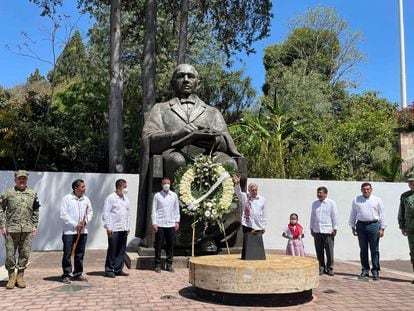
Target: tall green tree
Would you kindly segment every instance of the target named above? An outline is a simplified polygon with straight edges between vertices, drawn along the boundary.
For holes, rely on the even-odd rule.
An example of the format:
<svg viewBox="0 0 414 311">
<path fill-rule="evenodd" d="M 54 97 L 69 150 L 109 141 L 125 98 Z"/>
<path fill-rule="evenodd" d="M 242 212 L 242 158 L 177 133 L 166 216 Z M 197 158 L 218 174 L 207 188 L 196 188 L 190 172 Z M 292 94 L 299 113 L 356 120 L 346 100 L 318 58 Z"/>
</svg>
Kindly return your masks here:
<svg viewBox="0 0 414 311">
<path fill-rule="evenodd" d="M 109 172 L 114 173 L 120 173 L 125 172 L 124 139 L 123 126 L 123 78 L 121 48 L 121 0 L 111 0 L 110 29 L 110 91 L 108 120 L 109 160 Z"/>
<path fill-rule="evenodd" d="M 70 38 L 66 44 L 64 48 L 58 57 L 55 64 L 54 68 L 49 72 L 48 77 L 52 84 L 56 85 L 68 82 L 74 78 L 87 79 L 87 75 L 89 72 L 89 61 L 84 43 L 83 42 L 80 32 L 77 29 Z"/>
<path fill-rule="evenodd" d="M 336 154 L 340 162 L 336 174 L 337 178 L 344 179 L 355 179 L 360 180 L 372 178 L 371 173 L 373 166 L 378 160 L 385 159 L 395 151 L 395 143 L 397 139 L 396 131 L 397 127 L 396 106 L 384 99 L 378 98 L 376 93 L 368 92 L 362 95 L 352 95 L 342 108 L 340 116 L 332 130 L 332 142 Z"/>
</svg>

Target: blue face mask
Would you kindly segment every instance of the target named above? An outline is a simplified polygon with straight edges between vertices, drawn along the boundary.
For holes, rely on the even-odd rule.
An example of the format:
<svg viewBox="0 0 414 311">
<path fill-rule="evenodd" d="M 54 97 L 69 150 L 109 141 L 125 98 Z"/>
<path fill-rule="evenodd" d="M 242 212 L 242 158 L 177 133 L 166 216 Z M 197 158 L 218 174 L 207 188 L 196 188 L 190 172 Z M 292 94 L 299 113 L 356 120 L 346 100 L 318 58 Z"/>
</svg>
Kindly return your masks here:
<svg viewBox="0 0 414 311">
<path fill-rule="evenodd" d="M 128 192 L 128 188 L 124 188 L 122 191 L 122 192 L 125 196 Z"/>
<path fill-rule="evenodd" d="M 162 187 L 164 191 L 168 191 L 170 188 L 170 184 L 164 184 Z"/>
</svg>

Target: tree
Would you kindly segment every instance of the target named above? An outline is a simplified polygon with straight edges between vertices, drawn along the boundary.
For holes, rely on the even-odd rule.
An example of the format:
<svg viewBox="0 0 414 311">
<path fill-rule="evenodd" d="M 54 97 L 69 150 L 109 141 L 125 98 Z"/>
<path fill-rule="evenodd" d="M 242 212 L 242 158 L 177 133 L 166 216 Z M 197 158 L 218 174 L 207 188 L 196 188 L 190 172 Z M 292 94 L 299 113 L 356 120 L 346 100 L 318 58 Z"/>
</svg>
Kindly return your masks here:
<svg viewBox="0 0 414 311">
<path fill-rule="evenodd" d="M 53 141 L 56 137 L 56 131 L 50 123 L 49 106 L 49 102 L 50 86 L 46 80 L 39 80 L 28 84 L 16 87 L 5 94 L 0 106 L 0 133 L 1 137 L 0 142 L 0 154 L 3 169 L 11 169 L 23 168 L 34 170 L 50 170 L 51 164 L 44 160 L 47 156 L 46 152 L 39 152 L 48 148 L 49 140 Z"/>
<path fill-rule="evenodd" d="M 146 0 L 145 19 L 144 47 L 142 57 L 142 87 L 143 95 L 142 118 L 143 116 L 142 125 L 147 117 L 146 116 L 156 101 L 156 58 L 155 54 L 157 27 L 157 0 Z"/>
<path fill-rule="evenodd" d="M 41 16 L 52 16 L 55 14 L 57 5 L 58 6 L 61 6 L 63 2 L 63 0 L 28 0 L 31 2 L 37 5 L 41 8 L 43 9 Z"/>
<path fill-rule="evenodd" d="M 72 36 L 68 41 L 65 46 L 61 53 L 57 59 L 53 69 L 52 69 L 48 75 L 48 78 L 54 86 L 65 82 L 69 82 L 72 78 L 86 79 L 89 72 L 89 61 L 87 57 L 86 49 L 79 31 L 75 30 Z"/>
<path fill-rule="evenodd" d="M 41 75 L 38 68 L 36 68 L 34 72 L 27 78 L 27 83 L 33 83 L 37 81 L 47 80 L 45 78 L 45 77 Z"/>
<path fill-rule="evenodd" d="M 395 151 L 396 133 L 397 126 L 396 111 L 396 106 L 383 99 L 377 97 L 376 93 L 368 92 L 362 95 L 352 95 L 346 102 L 335 125 L 332 129 L 332 135 L 331 140 L 336 154 L 341 163 L 336 170 L 336 177 L 339 179 L 354 179 L 361 180 L 373 177 L 370 173 L 376 161 L 385 159 Z"/>
<path fill-rule="evenodd" d="M 313 41 L 305 40 L 309 45 L 310 51 L 322 51 L 328 49 L 328 53 L 324 55 L 329 58 L 329 50 L 332 53 L 327 72 L 333 85 L 344 81 L 354 86 L 355 81 L 352 80 L 353 71 L 356 65 L 364 61 L 365 57 L 359 50 L 357 46 L 362 38 L 361 32 L 356 32 L 351 30 L 347 21 L 340 18 L 338 14 L 333 8 L 319 7 L 308 9 L 305 14 L 296 16 L 290 20 L 289 25 L 292 30 L 304 28 L 312 30 L 317 34 Z M 339 50 L 336 46 L 337 41 L 339 45 Z"/>
<path fill-rule="evenodd" d="M 122 70 L 121 47 L 121 0 L 111 0 L 110 33 L 110 88 L 108 134 L 109 144 L 109 172 L 120 173 L 125 171 L 124 148 L 123 123 L 123 75 Z"/>
<path fill-rule="evenodd" d="M 271 12 L 272 2 L 268 0 L 247 0 L 233 1 L 209 0 L 194 3 L 192 10 L 194 13 L 193 22 L 205 21 L 210 24 L 213 35 L 228 59 L 237 52 L 245 51 L 247 54 L 256 52 L 251 46 L 253 42 L 260 40 L 268 36 L 271 18 L 272 16 Z"/>
<path fill-rule="evenodd" d="M 255 177 L 276 178 L 286 178 L 286 163 L 285 158 L 289 151 L 290 139 L 292 135 L 299 127 L 299 123 L 291 118 L 283 109 L 276 98 L 271 104 L 263 103 L 261 108 L 258 114 L 246 113 L 241 121 L 230 126 L 230 131 L 235 137 L 235 141 L 239 149 L 248 159 L 250 174 Z"/>
<path fill-rule="evenodd" d="M 187 38 L 188 34 L 187 32 L 188 28 L 189 0 L 181 0 L 180 3 L 181 3 L 180 8 L 180 26 L 179 33 L 178 54 L 178 59 L 177 64 L 182 64 L 186 62 L 187 46 Z"/>
<path fill-rule="evenodd" d="M 392 153 L 389 159 L 376 162 L 373 165 L 373 171 L 383 180 L 387 182 L 397 182 L 401 181 L 402 177 L 401 167 L 403 160 L 398 153 Z"/>
</svg>

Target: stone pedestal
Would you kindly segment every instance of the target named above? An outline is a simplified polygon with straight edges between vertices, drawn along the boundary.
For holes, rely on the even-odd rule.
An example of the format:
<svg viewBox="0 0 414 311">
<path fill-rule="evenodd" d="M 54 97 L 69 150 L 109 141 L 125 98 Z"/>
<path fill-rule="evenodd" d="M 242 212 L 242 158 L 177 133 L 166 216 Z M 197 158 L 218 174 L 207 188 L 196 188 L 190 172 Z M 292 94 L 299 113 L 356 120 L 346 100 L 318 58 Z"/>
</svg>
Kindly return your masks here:
<svg viewBox="0 0 414 311">
<path fill-rule="evenodd" d="M 191 258 L 189 262 L 189 282 L 197 288 L 197 292 L 203 299 L 211 299 L 221 303 L 236 305 L 273 306 L 292 305 L 306 302 L 312 300 L 312 289 L 319 285 L 319 276 L 318 263 L 316 259 L 307 257 L 298 257 L 275 254 L 266 254 L 266 260 L 241 260 L 239 255 L 222 255 L 198 257 Z"/>
</svg>

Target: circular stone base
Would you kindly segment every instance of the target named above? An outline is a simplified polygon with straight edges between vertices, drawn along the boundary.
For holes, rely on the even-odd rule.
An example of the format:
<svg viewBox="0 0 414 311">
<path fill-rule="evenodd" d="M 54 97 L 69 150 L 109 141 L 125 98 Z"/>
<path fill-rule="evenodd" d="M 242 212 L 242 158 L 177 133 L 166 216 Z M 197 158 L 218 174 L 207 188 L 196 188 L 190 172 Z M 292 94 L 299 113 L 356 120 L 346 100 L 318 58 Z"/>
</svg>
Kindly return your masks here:
<svg viewBox="0 0 414 311">
<path fill-rule="evenodd" d="M 303 303 L 312 299 L 312 288 L 316 288 L 319 284 L 319 271 L 317 259 L 306 257 L 298 257 L 275 254 L 266 254 L 266 260 L 240 260 L 240 254 L 233 255 L 220 255 L 197 257 L 191 258 L 189 262 L 190 283 L 197 288 L 198 294 L 204 298 L 224 303 L 240 305 L 260 305 L 260 296 L 270 301 L 272 305 L 276 304 L 287 305 Z M 249 304 L 255 295 L 259 295 L 256 303 Z M 283 301 L 291 301 L 291 303 L 283 304 Z"/>
<path fill-rule="evenodd" d="M 195 293 L 201 299 L 226 305 L 252 307 L 279 307 L 292 306 L 306 303 L 311 301 L 313 297 L 312 294 L 312 290 L 305 291 L 297 293 L 283 294 L 237 294 L 217 292 L 196 288 Z"/>
</svg>

